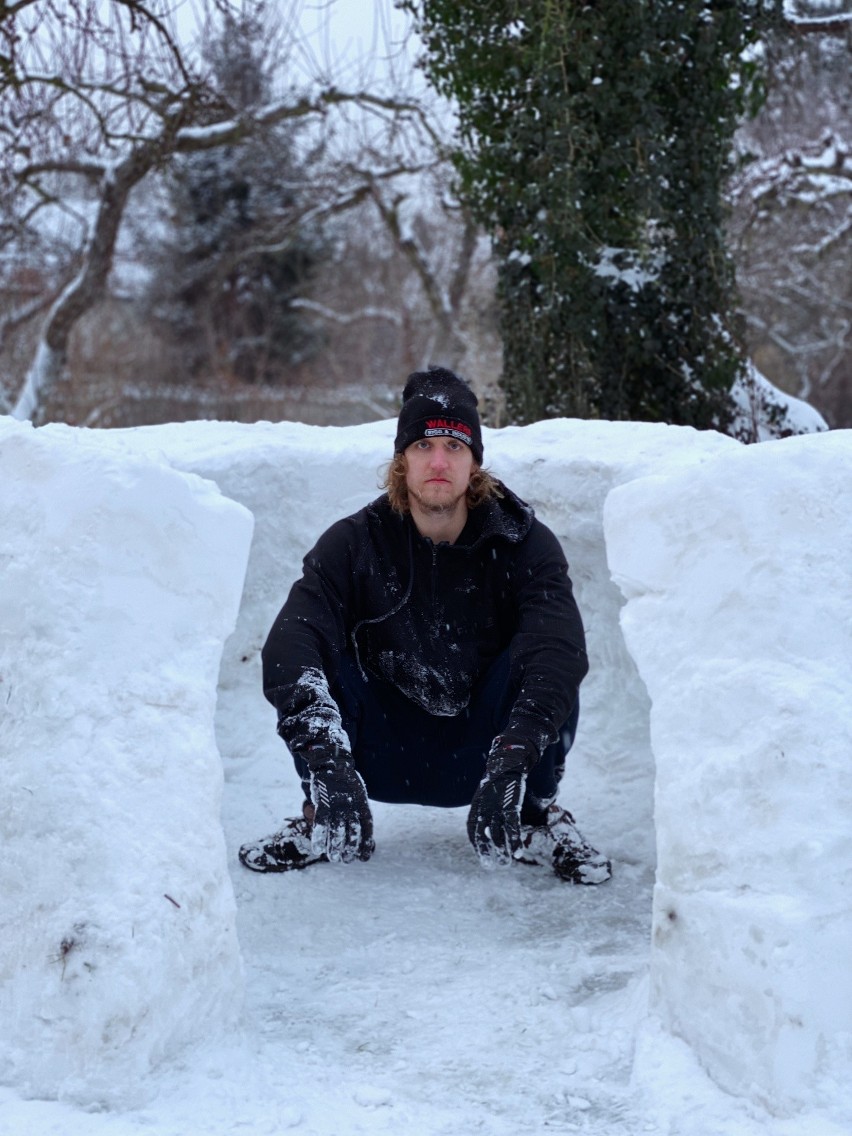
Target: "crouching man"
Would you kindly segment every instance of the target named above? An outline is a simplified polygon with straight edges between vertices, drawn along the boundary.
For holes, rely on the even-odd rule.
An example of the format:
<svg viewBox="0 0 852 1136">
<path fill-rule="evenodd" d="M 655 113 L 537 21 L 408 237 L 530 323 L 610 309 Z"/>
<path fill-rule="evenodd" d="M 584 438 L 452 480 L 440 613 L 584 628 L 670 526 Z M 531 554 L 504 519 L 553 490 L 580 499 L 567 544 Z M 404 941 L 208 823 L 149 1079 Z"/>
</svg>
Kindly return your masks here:
<svg viewBox="0 0 852 1136">
<path fill-rule="evenodd" d="M 408 377 L 384 494 L 358 512 L 330 526 L 304 560 L 303 571 L 273 625 L 263 651 L 264 694 L 277 710 L 278 730 L 294 758 L 304 793 L 302 815 L 285 821 L 279 832 L 240 848 L 241 863 L 258 872 L 282 872 L 322 861 L 368 860 L 375 848 L 370 800 L 447 807 L 469 806 L 466 832 L 484 867 L 524 862 L 548 866 L 563 881 L 598 884 L 610 878 L 610 862 L 583 839 L 569 813 L 554 802 L 577 724 L 578 688 L 588 668 L 583 629 L 561 547 L 552 532 L 534 516 L 532 509 L 482 468 L 483 448 L 476 397 L 467 384 L 448 369 L 433 368 Z"/>
</svg>

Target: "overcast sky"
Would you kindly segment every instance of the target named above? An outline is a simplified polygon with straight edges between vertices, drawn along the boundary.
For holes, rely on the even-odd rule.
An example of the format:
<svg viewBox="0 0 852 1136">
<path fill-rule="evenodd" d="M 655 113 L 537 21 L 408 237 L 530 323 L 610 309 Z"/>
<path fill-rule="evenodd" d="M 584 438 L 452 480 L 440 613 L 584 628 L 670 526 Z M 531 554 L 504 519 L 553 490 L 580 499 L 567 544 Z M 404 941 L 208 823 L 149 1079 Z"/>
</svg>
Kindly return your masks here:
<svg viewBox="0 0 852 1136">
<path fill-rule="evenodd" d="M 371 79 L 375 80 L 387 72 L 402 70 L 409 73 L 413 70 L 414 52 L 411 47 L 405 48 L 406 33 L 410 23 L 409 17 L 395 9 L 392 0 L 296 0 L 299 25 L 302 31 L 301 64 L 316 74 L 317 70 L 334 76 L 340 86 L 359 86 Z M 278 0 L 283 5 L 288 0 Z"/>
</svg>

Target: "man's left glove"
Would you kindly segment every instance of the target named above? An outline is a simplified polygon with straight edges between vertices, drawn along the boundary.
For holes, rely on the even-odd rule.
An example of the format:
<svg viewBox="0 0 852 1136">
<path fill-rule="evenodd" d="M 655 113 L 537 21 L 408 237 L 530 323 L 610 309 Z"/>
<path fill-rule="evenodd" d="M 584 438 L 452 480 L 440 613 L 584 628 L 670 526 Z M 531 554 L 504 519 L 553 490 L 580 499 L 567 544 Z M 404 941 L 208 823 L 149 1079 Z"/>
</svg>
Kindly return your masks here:
<svg viewBox="0 0 852 1136">
<path fill-rule="evenodd" d="M 306 755 L 310 771 L 311 793 L 315 811 L 311 833 L 312 852 L 316 855 L 325 855 L 329 861 L 351 862 L 356 859 L 368 860 L 374 851 L 373 822 L 364 782 L 354 767 L 350 756 L 339 750 L 331 752 L 315 751 Z"/>
<path fill-rule="evenodd" d="M 473 798 L 467 821 L 468 836 L 483 866 L 488 867 L 510 864 L 514 853 L 521 847 L 521 832 L 520 813 L 527 773 L 536 756 L 528 745 L 515 743 L 498 736 L 492 745 L 486 765 L 486 772 Z"/>
</svg>

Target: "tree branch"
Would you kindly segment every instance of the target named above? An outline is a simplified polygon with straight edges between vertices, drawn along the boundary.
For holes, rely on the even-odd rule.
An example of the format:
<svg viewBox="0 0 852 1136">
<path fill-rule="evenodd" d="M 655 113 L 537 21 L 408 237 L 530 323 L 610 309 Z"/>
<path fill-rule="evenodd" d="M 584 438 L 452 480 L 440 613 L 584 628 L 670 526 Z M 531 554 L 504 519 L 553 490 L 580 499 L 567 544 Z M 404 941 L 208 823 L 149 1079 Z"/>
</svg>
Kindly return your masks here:
<svg viewBox="0 0 852 1136">
<path fill-rule="evenodd" d="M 303 298 L 296 298 L 291 301 L 291 307 L 313 312 L 332 322 L 345 326 L 367 320 L 382 320 L 392 323 L 396 326 L 401 327 L 404 321 L 400 312 L 388 309 L 368 306 L 352 312 L 341 312 L 333 310 L 318 302 Z"/>
<path fill-rule="evenodd" d="M 823 17 L 797 16 L 787 11 L 784 18 L 784 26 L 791 33 L 798 36 L 816 35 L 846 36 L 852 27 L 852 13 L 840 13 Z"/>
</svg>

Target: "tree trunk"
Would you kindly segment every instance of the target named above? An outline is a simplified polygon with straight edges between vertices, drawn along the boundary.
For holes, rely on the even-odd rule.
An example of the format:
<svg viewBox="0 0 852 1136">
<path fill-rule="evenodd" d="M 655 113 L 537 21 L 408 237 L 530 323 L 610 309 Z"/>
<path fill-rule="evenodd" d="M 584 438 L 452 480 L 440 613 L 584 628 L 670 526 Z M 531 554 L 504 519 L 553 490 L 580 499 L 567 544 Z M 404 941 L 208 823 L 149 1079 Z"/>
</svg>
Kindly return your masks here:
<svg viewBox="0 0 852 1136">
<path fill-rule="evenodd" d="M 117 238 L 127 200 L 131 190 L 153 166 L 156 150 L 151 144 L 144 144 L 133 151 L 123 162 L 105 171 L 100 185 L 100 203 L 88 246 L 84 252 L 82 269 L 52 305 L 45 321 L 33 361 L 28 370 L 22 391 L 11 412 L 12 417 L 39 424 L 46 399 L 54 387 L 65 377 L 70 337 L 75 323 L 103 297 L 112 265 Z"/>
</svg>

